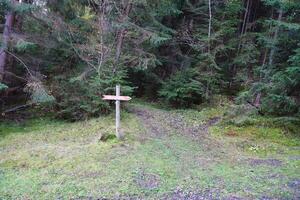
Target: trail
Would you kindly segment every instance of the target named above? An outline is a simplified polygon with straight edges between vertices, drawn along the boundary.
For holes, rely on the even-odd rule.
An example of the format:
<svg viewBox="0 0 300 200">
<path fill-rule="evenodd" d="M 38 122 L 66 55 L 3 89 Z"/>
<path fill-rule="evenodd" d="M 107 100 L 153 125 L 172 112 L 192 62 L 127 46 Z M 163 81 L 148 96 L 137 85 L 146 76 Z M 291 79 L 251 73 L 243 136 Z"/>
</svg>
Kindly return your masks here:
<svg viewBox="0 0 300 200">
<path fill-rule="evenodd" d="M 173 135 L 181 135 L 185 137 L 189 140 L 197 141 L 198 143 L 206 153 L 205 157 L 208 157 L 210 161 L 213 160 L 218 160 L 221 156 L 223 159 L 225 155 L 225 151 L 220 143 L 214 140 L 209 137 L 209 128 L 219 123 L 222 117 L 215 117 L 208 119 L 205 123 L 194 125 L 189 124 L 180 114 L 169 111 L 153 108 L 137 106 L 132 106 L 129 110 L 134 113 L 139 119 L 143 125 L 145 129 L 145 134 L 141 136 L 142 140 L 154 138 L 167 138 Z M 218 151 L 214 150 L 218 149 Z"/>
<path fill-rule="evenodd" d="M 294 194 L 293 199 L 299 199 L 299 193 L 298 189 L 299 185 L 299 179 L 290 180 L 287 186 L 282 183 L 287 177 L 285 177 L 276 172 L 276 168 L 284 167 L 283 161 L 272 158 L 261 159 L 248 157 L 237 153 L 236 147 L 223 146 L 223 143 L 212 138 L 209 132 L 209 128 L 218 124 L 221 120 L 220 116 L 209 118 L 204 122 L 196 125 L 188 123 L 184 117 L 178 113 L 170 111 L 158 109 L 145 106 L 133 105 L 129 107 L 129 111 L 135 114 L 144 128 L 144 133 L 140 135 L 140 140 L 145 142 L 154 139 L 159 140 L 175 154 L 180 151 L 184 151 L 186 149 L 179 149 L 168 142 L 174 134 L 182 136 L 188 140 L 196 142 L 204 150 L 196 155 L 189 155 L 186 157 L 181 157 L 182 163 L 190 163 L 193 159 L 204 170 L 208 170 L 209 173 L 211 166 L 223 165 L 225 163 L 231 163 L 239 168 L 240 167 L 245 167 L 241 173 L 247 175 L 248 170 L 253 173 L 253 169 L 261 167 L 267 169 L 266 174 L 255 174 L 251 174 L 253 181 L 263 182 L 267 176 L 270 183 L 280 181 L 278 186 L 285 190 L 292 190 Z M 237 196 L 234 194 L 224 195 L 223 193 L 226 186 L 225 180 L 221 177 L 217 177 L 211 181 L 217 182 L 216 187 L 209 188 L 187 189 L 179 188 L 167 194 L 160 199 L 173 199 L 196 200 L 206 199 L 207 200 L 242 200 L 251 199 L 252 197 Z M 146 173 L 140 181 L 145 185 L 155 186 L 159 187 L 159 184 L 157 180 L 153 178 L 153 175 L 149 176 L 149 181 Z M 267 193 L 261 195 L 261 199 L 286 199 L 282 197 L 269 197 Z M 239 187 L 239 183 L 233 181 L 231 184 L 235 187 Z M 182 171 L 186 171 L 184 164 L 183 165 Z"/>
<path fill-rule="evenodd" d="M 164 137 L 174 133 L 175 132 L 192 138 L 195 140 L 199 140 L 207 138 L 208 132 L 209 127 L 215 125 L 220 121 L 221 117 L 215 117 L 210 119 L 203 124 L 199 125 L 191 125 L 186 122 L 183 117 L 178 114 L 166 111 L 153 108 L 142 107 L 138 106 L 132 106 L 129 110 L 134 113 L 138 117 L 145 127 L 147 135 L 151 137 Z"/>
<path fill-rule="evenodd" d="M 168 141 L 171 136 L 178 134 L 185 137 L 188 140 L 196 141 L 206 153 L 204 154 L 200 153 L 197 155 L 190 155 L 186 158 L 181 158 L 184 164 L 185 160 L 189 163 L 191 158 L 201 166 L 205 166 L 208 168 L 209 165 L 216 162 L 225 156 L 223 150 L 216 151 L 212 151 L 212 149 L 222 149 L 222 145 L 214 141 L 209 138 L 209 128 L 219 123 L 221 119 L 220 117 L 216 117 L 209 119 L 204 123 L 200 125 L 192 125 L 186 122 L 186 121 L 180 114 L 171 112 L 169 111 L 152 108 L 139 106 L 130 106 L 129 111 L 135 114 L 143 125 L 145 129 L 145 133 L 140 138 L 142 141 L 154 139 L 162 139 L 160 140 Z M 193 190 L 184 190 L 179 188 L 159 198 L 163 199 L 202 200 L 214 200 L 223 199 L 221 192 L 218 188 Z M 145 184 L 153 185 L 153 181 L 151 177 L 147 181 L 147 175 L 143 175 L 143 180 L 141 181 Z M 181 150 L 176 148 L 166 142 L 165 145 L 174 152 Z M 229 196 L 226 200 L 237 199 Z"/>
</svg>

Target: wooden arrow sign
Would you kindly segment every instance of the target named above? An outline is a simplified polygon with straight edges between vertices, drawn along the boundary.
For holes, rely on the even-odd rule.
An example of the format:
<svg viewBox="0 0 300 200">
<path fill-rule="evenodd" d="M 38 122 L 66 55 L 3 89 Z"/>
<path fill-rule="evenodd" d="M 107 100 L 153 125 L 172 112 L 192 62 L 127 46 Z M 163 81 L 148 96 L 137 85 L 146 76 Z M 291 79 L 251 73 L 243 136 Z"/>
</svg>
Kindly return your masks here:
<svg viewBox="0 0 300 200">
<path fill-rule="evenodd" d="M 131 99 L 131 97 L 127 96 L 121 96 L 107 95 L 103 95 L 103 98 L 101 99 L 106 100 L 111 100 L 118 101 L 116 100 L 121 101 L 130 101 Z"/>
<path fill-rule="evenodd" d="M 116 88 L 116 95 L 103 95 L 103 100 L 111 100 L 116 101 L 116 135 L 118 139 L 122 139 L 123 137 L 121 133 L 120 132 L 120 102 L 123 101 L 130 101 L 131 99 L 131 97 L 127 96 L 120 96 L 120 85 L 117 85 Z"/>
</svg>

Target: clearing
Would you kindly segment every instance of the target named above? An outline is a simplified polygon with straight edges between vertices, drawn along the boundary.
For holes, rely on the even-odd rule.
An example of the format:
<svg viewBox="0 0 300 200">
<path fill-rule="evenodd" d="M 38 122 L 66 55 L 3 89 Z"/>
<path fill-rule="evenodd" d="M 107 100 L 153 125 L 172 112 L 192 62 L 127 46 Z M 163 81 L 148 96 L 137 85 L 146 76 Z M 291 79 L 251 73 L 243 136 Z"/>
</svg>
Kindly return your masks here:
<svg viewBox="0 0 300 200">
<path fill-rule="evenodd" d="M 140 104 L 130 104 L 127 112 L 122 112 L 122 126 L 126 136 L 125 141 L 119 142 L 112 136 L 105 142 L 99 141 L 99 135 L 106 133 L 114 134 L 114 120 L 113 115 L 76 123 L 59 122 L 48 119 L 36 119 L 25 123 L 0 125 L 0 199 L 135 199 L 226 199 L 230 200 L 245 199 L 300 199 L 300 140 L 297 136 L 288 134 L 284 128 L 274 127 L 262 119 L 260 123 L 252 123 L 242 126 L 227 125 L 222 122 L 222 117 L 225 110 L 222 106 L 214 108 L 208 108 L 200 110 L 166 110 Z"/>
</svg>

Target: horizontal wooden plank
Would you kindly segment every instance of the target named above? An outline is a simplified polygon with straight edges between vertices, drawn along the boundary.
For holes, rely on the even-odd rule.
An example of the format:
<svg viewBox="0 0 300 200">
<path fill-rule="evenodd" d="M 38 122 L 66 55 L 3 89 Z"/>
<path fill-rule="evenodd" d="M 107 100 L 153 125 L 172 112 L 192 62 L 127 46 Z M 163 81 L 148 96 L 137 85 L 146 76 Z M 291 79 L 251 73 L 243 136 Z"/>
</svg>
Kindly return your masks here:
<svg viewBox="0 0 300 200">
<path fill-rule="evenodd" d="M 113 100 L 117 101 L 115 100 L 126 101 L 130 101 L 131 99 L 131 97 L 127 96 L 120 96 L 108 95 L 104 95 L 102 99 L 105 100 Z"/>
</svg>

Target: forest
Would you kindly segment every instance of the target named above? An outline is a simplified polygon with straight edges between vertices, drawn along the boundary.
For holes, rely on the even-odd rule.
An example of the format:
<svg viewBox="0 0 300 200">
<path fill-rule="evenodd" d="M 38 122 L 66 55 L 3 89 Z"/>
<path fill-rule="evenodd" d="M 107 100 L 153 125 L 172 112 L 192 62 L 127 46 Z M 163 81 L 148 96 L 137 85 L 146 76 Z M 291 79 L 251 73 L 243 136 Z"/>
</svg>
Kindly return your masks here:
<svg viewBox="0 0 300 200">
<path fill-rule="evenodd" d="M 0 199 L 229 199 L 300 199 L 300 0 L 0 0 Z M 105 101 L 102 95 L 115 95 L 115 85 L 121 85 L 121 94 L 132 97 L 131 102 L 121 102 L 121 131 L 124 136 L 122 140 L 115 136 L 115 101 Z"/>
</svg>

